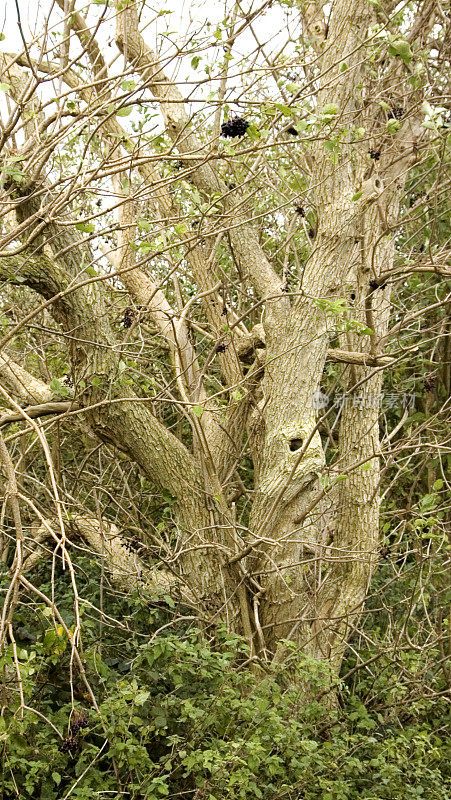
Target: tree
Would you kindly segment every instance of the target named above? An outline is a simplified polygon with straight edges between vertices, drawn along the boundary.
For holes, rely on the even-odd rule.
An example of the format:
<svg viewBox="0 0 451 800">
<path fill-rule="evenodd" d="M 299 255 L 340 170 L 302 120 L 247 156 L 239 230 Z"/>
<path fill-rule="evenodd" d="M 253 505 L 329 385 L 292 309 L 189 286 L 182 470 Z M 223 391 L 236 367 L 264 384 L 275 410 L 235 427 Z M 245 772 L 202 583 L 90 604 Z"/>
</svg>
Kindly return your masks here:
<svg viewBox="0 0 451 800">
<path fill-rule="evenodd" d="M 340 1 L 324 9 L 320 3 L 273 2 L 217 8 L 217 24 L 198 21 L 177 37 L 167 11 L 129 0 L 101 3 L 81 11 L 65 0 L 43 10 L 42 33 L 23 42 L 20 52 L 3 52 L 1 88 L 4 93 L 1 276 L 3 287 L 2 393 L 6 405 L 2 425 L 17 425 L 2 448 L 10 529 L 3 535 L 4 562 L 12 564 L 2 617 L 2 642 L 14 644 L 14 613 L 22 593 L 44 601 L 67 634 L 78 670 L 85 676 L 81 646 L 83 629 L 73 557 L 82 539 L 98 555 L 121 590 L 139 589 L 187 614 L 196 614 L 207 632 L 220 623 L 246 639 L 256 673 L 287 658 L 291 645 L 329 667 L 335 685 L 350 638 L 358 629 L 371 581 L 387 546 L 379 519 L 381 495 L 396 459 L 402 464 L 423 423 L 414 432 L 409 378 L 418 368 L 429 383 L 429 408 L 440 433 L 449 381 L 449 313 L 444 278 L 448 275 L 449 233 L 446 229 L 446 106 L 442 100 L 449 55 L 443 34 L 448 23 L 438 2 Z M 76 612 L 70 630 L 54 601 L 33 582 L 33 566 L 51 552 L 71 580 Z M 440 496 L 444 481 L 434 463 L 423 488 L 427 496 Z M 390 430 L 380 427 L 384 380 L 396 400 L 383 408 Z M 131 532 L 152 556 L 129 550 Z M 43 456 L 29 455 L 36 441 Z M 16 540 L 12 562 L 7 543 Z M 436 519 L 441 543 L 443 518 Z"/>
</svg>

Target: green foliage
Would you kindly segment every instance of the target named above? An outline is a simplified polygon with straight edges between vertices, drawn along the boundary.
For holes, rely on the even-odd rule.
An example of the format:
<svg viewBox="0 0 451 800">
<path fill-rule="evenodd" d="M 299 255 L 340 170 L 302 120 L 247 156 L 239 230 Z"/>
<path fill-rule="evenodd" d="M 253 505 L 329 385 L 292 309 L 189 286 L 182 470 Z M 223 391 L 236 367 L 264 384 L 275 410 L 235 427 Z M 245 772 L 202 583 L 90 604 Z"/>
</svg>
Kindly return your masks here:
<svg viewBox="0 0 451 800">
<path fill-rule="evenodd" d="M 218 628 L 214 646 L 199 629 L 180 622 L 172 630 L 166 626 L 171 616 L 160 606 L 150 607 L 137 595 L 125 601 L 108 592 L 105 610 L 125 622 L 125 631 L 113 626 L 104 636 L 99 650 L 98 625 L 86 608 L 82 608 L 85 670 L 99 703 L 100 717 L 92 707 L 83 682 L 75 669 L 70 690 L 70 649 L 62 626 L 53 624 L 48 608 L 33 608 L 24 606 L 19 613 L 18 633 L 24 640 L 18 651 L 26 704 L 44 716 L 26 710 L 21 718 L 17 694 L 5 684 L 10 699 L 0 722 L 3 798 L 55 800 L 69 795 L 77 800 L 103 796 L 155 800 L 166 797 L 229 800 L 288 798 L 310 800 L 446 800 L 450 786 L 444 732 L 446 707 L 423 700 L 410 708 L 404 720 L 390 708 L 405 692 L 388 663 L 379 671 L 376 708 L 362 701 L 373 682 L 366 670 L 356 672 L 358 679 L 341 686 L 342 707 L 332 712 L 327 701 L 331 675 L 326 664 L 301 656 L 293 645 L 287 642 L 288 662 L 256 677 L 246 666 L 247 646 L 242 640 Z M 60 575 L 57 581 L 57 601 L 70 628 L 74 620 L 70 591 Z M 95 604 L 99 581 L 94 567 L 86 558 L 82 567 L 87 583 L 83 588 Z M 72 733 L 71 690 L 74 694 L 77 713 L 86 716 L 86 726 Z M 0 665 L 6 675 L 13 675 L 12 647 L 5 652 Z M 76 739 L 72 751 L 67 752 L 63 740 Z M 421 670 L 421 657 L 416 666 L 417 675 Z M 413 666 L 404 658 L 405 670 Z"/>
<path fill-rule="evenodd" d="M 390 55 L 397 56 L 403 60 L 405 64 L 409 64 L 413 57 L 413 56 L 409 42 L 402 39 L 397 39 L 392 42 L 389 46 L 389 51 Z"/>
</svg>

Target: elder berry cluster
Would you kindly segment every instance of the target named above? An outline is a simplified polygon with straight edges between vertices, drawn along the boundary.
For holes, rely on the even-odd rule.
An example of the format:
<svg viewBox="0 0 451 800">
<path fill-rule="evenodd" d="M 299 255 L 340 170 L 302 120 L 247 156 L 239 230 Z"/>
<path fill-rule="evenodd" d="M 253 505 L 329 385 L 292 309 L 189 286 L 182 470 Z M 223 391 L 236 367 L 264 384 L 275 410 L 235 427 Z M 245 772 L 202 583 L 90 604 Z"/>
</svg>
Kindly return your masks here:
<svg viewBox="0 0 451 800">
<path fill-rule="evenodd" d="M 241 117 L 236 116 L 231 118 L 225 122 L 221 125 L 221 135 L 225 137 L 234 138 L 243 136 L 246 132 L 249 126 L 249 122 Z"/>
<path fill-rule="evenodd" d="M 400 119 L 401 119 L 404 114 L 404 108 L 400 106 L 396 105 L 391 108 L 391 109 L 388 115 L 389 118 Z"/>
<path fill-rule="evenodd" d="M 69 727 L 69 733 L 62 741 L 59 747 L 60 752 L 64 753 L 68 753 L 72 755 L 77 751 L 79 744 L 78 738 L 77 738 L 80 731 L 88 726 L 88 720 L 85 714 L 81 714 L 76 717 Z"/>
<path fill-rule="evenodd" d="M 88 725 L 88 721 L 85 715 L 81 715 L 71 723 L 70 728 L 70 733 L 73 737 L 77 736 L 80 730 L 86 728 Z"/>
<path fill-rule="evenodd" d="M 78 742 L 75 737 L 67 736 L 63 740 L 59 748 L 60 751 L 64 753 L 70 753 L 72 756 L 78 748 Z"/>
<path fill-rule="evenodd" d="M 368 152 L 371 159 L 377 161 L 379 160 L 381 155 L 381 151 L 379 150 L 370 149 Z"/>
<path fill-rule="evenodd" d="M 377 280 L 373 279 L 369 281 L 369 287 L 370 287 L 372 291 L 374 291 L 379 288 L 383 289 L 386 287 L 386 283 L 381 283 Z"/>
<path fill-rule="evenodd" d="M 133 322 L 135 315 L 134 311 L 131 307 L 127 307 L 124 312 L 123 320 L 122 323 L 124 328 L 130 328 Z"/>
</svg>

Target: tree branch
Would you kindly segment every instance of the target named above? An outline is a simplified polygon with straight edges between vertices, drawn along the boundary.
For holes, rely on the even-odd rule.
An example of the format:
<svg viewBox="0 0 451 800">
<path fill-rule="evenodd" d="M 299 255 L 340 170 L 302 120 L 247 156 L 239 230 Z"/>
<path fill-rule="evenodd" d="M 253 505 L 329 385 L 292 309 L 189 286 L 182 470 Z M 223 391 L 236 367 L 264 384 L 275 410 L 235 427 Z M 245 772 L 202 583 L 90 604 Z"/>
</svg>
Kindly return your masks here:
<svg viewBox="0 0 451 800">
<path fill-rule="evenodd" d="M 77 286 L 77 280 L 43 253 L 0 258 L 0 280 L 11 280 L 15 274 L 20 275 L 21 281 L 48 299 L 55 298 L 51 311 L 64 329 L 71 332 L 73 362 L 88 385 L 81 400 L 87 408 L 87 418 L 95 433 L 102 439 L 128 453 L 145 471 L 157 485 L 168 490 L 179 499 L 181 506 L 202 518 L 201 508 L 205 512 L 200 490 L 201 478 L 198 467 L 185 447 L 165 426 L 160 423 L 143 403 L 134 404 L 133 400 L 111 403 L 101 403 L 106 397 L 120 399 L 121 389 L 117 382 L 119 356 L 112 346 L 113 340 L 108 317 L 103 307 L 104 303 L 100 284 L 93 293 L 93 285 Z"/>
<path fill-rule="evenodd" d="M 178 88 L 164 73 L 156 55 L 147 45 L 139 32 L 137 11 L 135 2 L 118 3 L 116 42 L 125 59 L 140 73 L 145 83 L 160 103 L 168 134 L 182 154 L 199 154 L 199 161 L 189 177 L 199 189 L 208 195 L 219 192 L 223 195 L 228 195 L 227 187 L 213 169 L 203 146 L 192 131 L 190 120 L 186 112 L 183 98 Z M 282 282 L 268 260 L 259 242 L 256 231 L 242 213 L 237 213 L 230 201 L 224 198 L 225 211 L 228 217 L 228 225 L 235 256 L 244 274 L 249 272 L 257 292 L 263 297 L 282 294 Z"/>
</svg>

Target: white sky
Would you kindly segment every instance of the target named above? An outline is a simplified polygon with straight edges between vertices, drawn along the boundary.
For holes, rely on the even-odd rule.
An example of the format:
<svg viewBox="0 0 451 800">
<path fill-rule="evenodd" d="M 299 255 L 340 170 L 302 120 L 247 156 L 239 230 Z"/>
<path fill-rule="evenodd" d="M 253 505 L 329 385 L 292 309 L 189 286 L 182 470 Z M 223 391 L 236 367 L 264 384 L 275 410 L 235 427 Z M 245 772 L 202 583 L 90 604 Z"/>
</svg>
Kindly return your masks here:
<svg viewBox="0 0 451 800">
<path fill-rule="evenodd" d="M 204 59 L 213 56 L 213 64 L 218 62 L 221 51 L 213 34 L 216 24 L 224 19 L 225 11 L 232 4 L 231 0 L 206 0 L 174 0 L 172 5 L 175 9 L 168 13 L 168 0 L 146 0 L 141 19 L 141 25 L 146 41 L 154 48 L 176 41 L 179 45 L 185 42 L 189 45 L 193 34 L 205 39 L 205 46 L 210 48 L 201 53 Z M 53 26 L 49 29 L 48 46 L 57 45 L 60 36 L 54 35 L 58 28 L 56 24 L 63 14 L 52 0 L 0 0 L 0 30 L 6 38 L 0 43 L 0 49 L 7 52 L 16 52 L 23 49 L 18 23 L 18 6 L 23 31 L 28 44 L 41 36 L 49 9 L 53 6 L 52 15 Z M 283 8 L 279 5 L 267 10 L 253 22 L 253 28 L 268 53 L 283 46 L 287 38 L 286 27 L 287 16 Z M 114 37 L 114 23 L 100 25 L 97 37 L 107 59 L 111 58 L 115 51 L 114 45 L 108 45 L 108 40 Z M 105 11 L 105 6 L 91 3 L 77 2 L 76 6 L 92 25 Z M 246 55 L 254 50 L 256 43 L 252 33 L 248 30 L 242 34 L 237 42 L 235 52 Z M 245 11 L 257 9 L 262 5 L 262 0 L 244 0 L 240 6 Z M 110 0 L 106 15 L 113 17 L 112 4 Z M 164 13 L 155 20 L 159 11 Z"/>
</svg>

